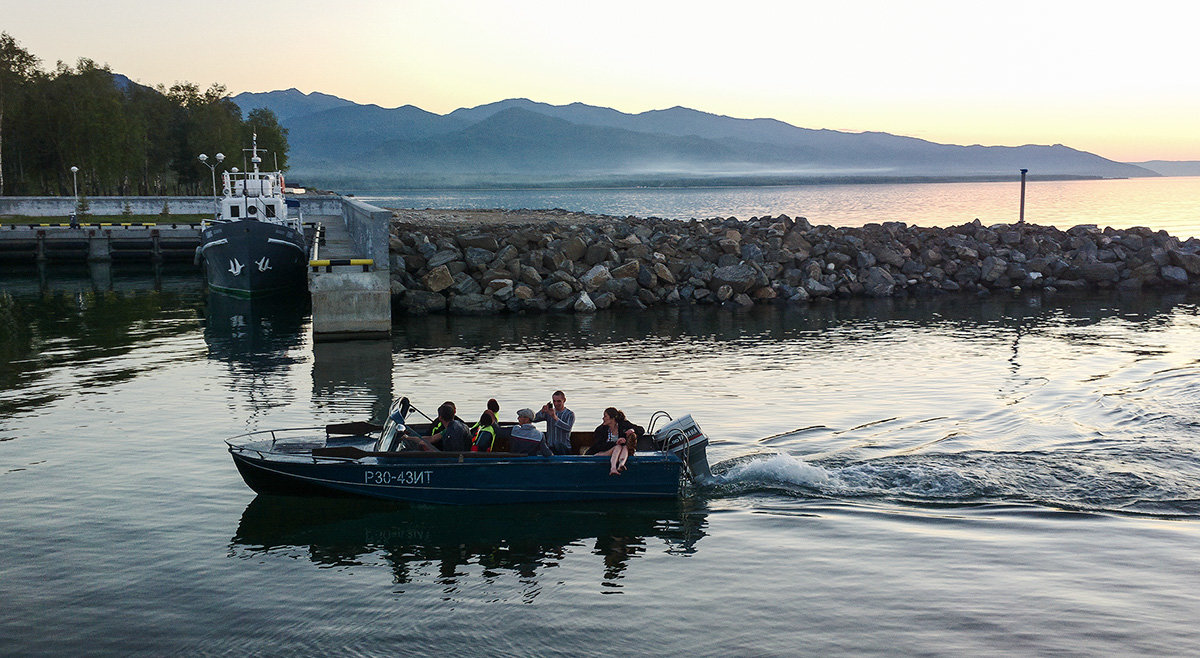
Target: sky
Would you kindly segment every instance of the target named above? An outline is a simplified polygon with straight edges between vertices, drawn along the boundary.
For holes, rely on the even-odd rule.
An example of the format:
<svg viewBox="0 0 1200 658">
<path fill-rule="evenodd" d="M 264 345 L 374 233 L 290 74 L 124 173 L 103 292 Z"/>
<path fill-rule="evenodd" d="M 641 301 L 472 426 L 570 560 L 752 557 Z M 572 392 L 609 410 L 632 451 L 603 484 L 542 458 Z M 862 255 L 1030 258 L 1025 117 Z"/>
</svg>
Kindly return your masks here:
<svg viewBox="0 0 1200 658">
<path fill-rule="evenodd" d="M 1036 2 L 808 1 L 670 2 L 611 0 L 598 4 L 554 1 L 374 0 L 202 3 L 167 0 L 0 0 L 0 27 L 50 67 L 88 57 L 144 84 L 221 83 L 232 93 L 294 88 L 387 107 L 411 104 L 439 114 L 513 97 L 555 104 L 582 102 L 632 113 L 681 106 L 741 118 L 771 117 L 805 128 L 887 132 L 955 144 L 1013 145 L 1061 143 L 1119 161 L 1200 160 L 1200 49 L 1194 45 L 1197 11 L 1184 2 L 1097 3 L 1042 0 Z"/>
</svg>

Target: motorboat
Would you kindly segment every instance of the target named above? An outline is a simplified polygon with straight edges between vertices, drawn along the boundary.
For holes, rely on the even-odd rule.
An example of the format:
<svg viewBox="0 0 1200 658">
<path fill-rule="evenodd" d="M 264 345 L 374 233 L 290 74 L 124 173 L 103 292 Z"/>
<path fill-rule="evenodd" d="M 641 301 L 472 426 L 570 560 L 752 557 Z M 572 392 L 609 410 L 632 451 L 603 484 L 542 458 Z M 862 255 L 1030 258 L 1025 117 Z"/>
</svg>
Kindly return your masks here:
<svg viewBox="0 0 1200 658">
<path fill-rule="evenodd" d="M 592 443 L 592 432 L 571 432 L 573 455 L 531 456 L 507 451 L 511 423 L 501 423 L 494 452 L 427 451 L 415 448 L 418 443 L 404 438 L 411 435 L 427 436 L 432 423 L 405 424 L 412 407 L 406 397 L 394 401 L 383 426 L 361 421 L 313 427 L 261 430 L 226 439 L 229 452 L 247 485 L 259 494 L 318 496 L 355 496 L 418 503 L 468 505 L 665 498 L 678 497 L 690 483 L 704 483 L 712 479 L 706 455 L 708 438 L 689 414 L 673 420 L 666 412 L 655 412 L 621 475 L 610 475 L 610 457 L 582 455 Z"/>
<path fill-rule="evenodd" d="M 221 174 L 222 190 L 213 219 L 202 222 L 201 241 L 196 253 L 196 260 L 203 265 L 209 287 L 220 292 L 241 297 L 251 297 L 296 289 L 305 285 L 309 250 L 299 202 L 284 197 L 285 181 L 281 171 L 260 171 L 261 159 L 255 134 L 249 151 L 252 170 L 240 172 L 235 168 Z"/>
</svg>

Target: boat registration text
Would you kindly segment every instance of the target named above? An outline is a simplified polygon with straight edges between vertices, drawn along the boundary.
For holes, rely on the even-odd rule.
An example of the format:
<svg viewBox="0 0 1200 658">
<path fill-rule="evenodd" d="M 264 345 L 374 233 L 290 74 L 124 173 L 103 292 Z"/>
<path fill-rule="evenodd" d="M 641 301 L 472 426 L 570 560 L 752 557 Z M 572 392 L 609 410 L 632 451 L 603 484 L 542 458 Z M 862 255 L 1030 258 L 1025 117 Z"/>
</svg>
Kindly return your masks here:
<svg viewBox="0 0 1200 658">
<path fill-rule="evenodd" d="M 386 471 L 382 470 L 368 470 L 364 472 L 365 484 L 388 485 L 416 485 L 431 484 L 432 476 L 432 470 L 417 471 L 413 470 Z"/>
</svg>

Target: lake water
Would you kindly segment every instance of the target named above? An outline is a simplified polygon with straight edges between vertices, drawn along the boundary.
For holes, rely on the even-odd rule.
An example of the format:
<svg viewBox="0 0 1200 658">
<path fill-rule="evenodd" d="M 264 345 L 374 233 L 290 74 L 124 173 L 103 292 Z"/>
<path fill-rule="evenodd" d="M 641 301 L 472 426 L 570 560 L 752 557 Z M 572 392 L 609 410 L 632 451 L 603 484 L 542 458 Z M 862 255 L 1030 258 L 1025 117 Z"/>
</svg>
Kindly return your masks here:
<svg viewBox="0 0 1200 658">
<path fill-rule="evenodd" d="M 784 214 L 807 217 L 812 223 L 856 227 L 871 222 L 900 221 L 919 226 L 951 226 L 979 219 L 986 224 L 1017 222 L 1019 214 L 1020 180 L 1014 182 L 787 186 L 767 187 L 541 190 L 415 191 L 384 195 L 364 195 L 359 198 L 381 206 L 399 208 L 558 208 L 612 215 L 680 219 L 734 216 L 744 220 L 755 216 Z M 1183 238 L 1200 236 L 1200 176 L 1117 180 L 1030 181 L 1027 186 L 1025 221 L 1064 228 L 1084 223 L 1115 227 L 1150 226 Z"/>
<path fill-rule="evenodd" d="M 1195 654 L 1200 636 L 1200 298 L 1181 295 L 854 301 L 740 312 L 701 308 L 574 316 L 404 319 L 391 340 L 313 345 L 306 310 L 283 304 L 253 305 L 204 294 L 195 272 L 118 272 L 110 276 L 0 277 L 0 635 L 4 654 L 543 655 L 1049 654 Z M 415 508 L 366 502 L 258 497 L 241 482 L 221 438 L 251 430 L 380 417 L 391 395 L 406 394 L 427 413 L 448 397 L 470 412 L 494 395 L 506 420 L 517 407 L 542 403 L 555 388 L 565 389 L 582 428 L 595 427 L 604 406 L 618 405 L 639 423 L 657 409 L 694 414 L 713 441 L 709 459 L 726 482 L 677 501 L 495 508 Z"/>
</svg>

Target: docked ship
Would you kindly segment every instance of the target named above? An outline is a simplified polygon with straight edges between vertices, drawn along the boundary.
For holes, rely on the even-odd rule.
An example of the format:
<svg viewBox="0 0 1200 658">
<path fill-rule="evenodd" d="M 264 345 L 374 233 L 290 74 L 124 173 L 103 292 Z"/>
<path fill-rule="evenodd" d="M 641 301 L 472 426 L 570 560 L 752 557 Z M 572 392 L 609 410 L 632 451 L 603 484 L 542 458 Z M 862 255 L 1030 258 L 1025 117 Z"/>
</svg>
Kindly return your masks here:
<svg viewBox="0 0 1200 658">
<path fill-rule="evenodd" d="M 240 172 L 235 168 L 222 174 L 222 195 L 217 201 L 217 211 L 214 218 L 203 222 L 200 245 L 197 250 L 197 260 L 204 266 L 209 289 L 240 297 L 252 297 L 294 290 L 304 285 L 308 253 L 308 245 L 298 201 L 284 199 L 284 173 L 260 171 L 261 160 L 255 135 L 250 150 L 252 171 Z"/>
</svg>

